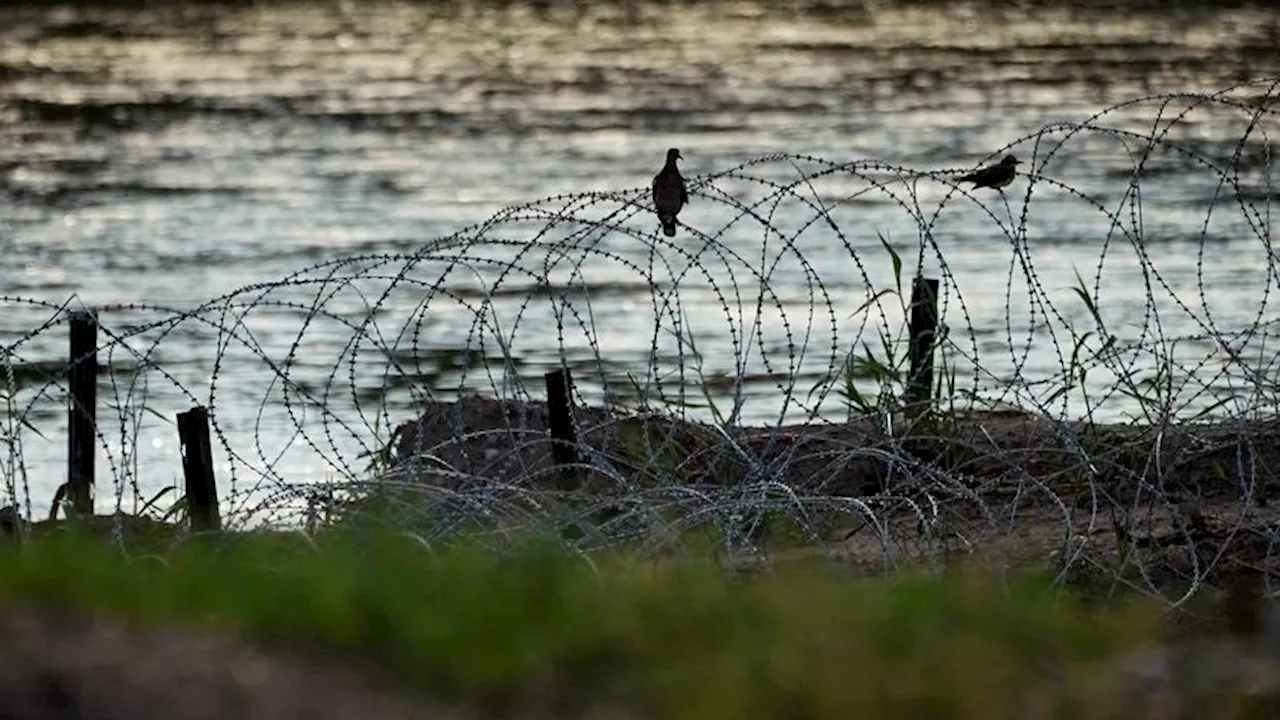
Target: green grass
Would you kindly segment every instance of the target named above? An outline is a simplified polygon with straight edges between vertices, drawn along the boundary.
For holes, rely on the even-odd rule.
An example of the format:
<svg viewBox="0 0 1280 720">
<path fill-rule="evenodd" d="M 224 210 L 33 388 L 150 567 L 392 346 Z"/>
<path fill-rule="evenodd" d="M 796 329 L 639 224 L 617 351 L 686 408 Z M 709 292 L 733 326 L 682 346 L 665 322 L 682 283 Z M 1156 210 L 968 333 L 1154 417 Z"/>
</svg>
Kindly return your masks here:
<svg viewBox="0 0 1280 720">
<path fill-rule="evenodd" d="M 105 542 L 114 521 L 109 515 L 83 519 L 94 538 L 75 536 L 68 521 L 36 523 L 26 547 L 0 547 L 0 606 L 66 609 L 147 624 L 184 624 L 232 630 L 268 647 L 315 649 L 380 668 L 407 691 L 497 717 L 550 718 L 950 718 L 1015 719 L 1146 717 L 1123 709 L 1114 660 L 1155 643 L 1162 628 L 1158 608 L 1129 597 L 1098 599 L 1115 587 L 1109 572 L 1077 587 L 1095 595 L 1083 599 L 1028 572 L 1012 581 L 977 568 L 870 578 L 820 560 L 783 567 L 778 574 L 746 581 L 730 577 L 706 559 L 721 539 L 702 527 L 675 541 L 676 557 L 649 561 L 624 552 L 592 555 L 589 561 L 531 538 L 519 553 L 499 555 L 468 545 L 432 552 L 392 528 L 406 526 L 396 504 L 373 498 L 339 520 L 347 530 L 325 529 L 311 539 L 289 533 L 253 534 L 178 546 L 178 528 L 143 518 L 126 521 L 123 537 L 136 554 L 129 558 Z M 1219 718 L 1280 717 L 1274 712 L 1251 714 L 1246 705 L 1199 699 Z M 785 514 L 768 517 L 774 539 L 798 531 Z M 802 545 L 809 539 L 798 534 L 783 543 Z"/>
<path fill-rule="evenodd" d="M 622 718 L 982 718 L 986 720 L 1111 716 L 1115 690 L 1104 675 L 1088 674 L 1100 661 L 1155 636 L 1157 615 L 1139 603 L 1091 604 L 1032 578 L 1000 581 L 979 571 L 869 579 L 819 562 L 751 580 L 729 578 L 706 562 L 643 561 L 621 555 L 577 559 L 534 540 L 520 553 L 501 556 L 466 546 L 430 553 L 403 536 L 332 534 L 310 541 L 284 536 L 246 537 L 214 546 L 190 545 L 162 556 L 126 557 L 103 542 L 57 533 L 0 553 L 0 601 L 6 608 L 53 607 L 152 624 L 173 622 L 234 630 L 265 646 L 317 648 L 381 668 L 404 687 L 434 699 L 504 716 Z M 1093 680 L 1054 685 L 1048 678 L 1077 676 Z"/>
</svg>

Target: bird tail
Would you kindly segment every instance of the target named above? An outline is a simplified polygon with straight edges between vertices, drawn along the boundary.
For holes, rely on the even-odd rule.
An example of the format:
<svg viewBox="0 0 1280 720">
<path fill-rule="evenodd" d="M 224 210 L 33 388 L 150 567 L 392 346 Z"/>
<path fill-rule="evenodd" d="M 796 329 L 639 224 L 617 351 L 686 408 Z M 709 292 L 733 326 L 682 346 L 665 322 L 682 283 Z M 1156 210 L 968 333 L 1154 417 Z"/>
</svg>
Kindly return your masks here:
<svg viewBox="0 0 1280 720">
<path fill-rule="evenodd" d="M 661 217 L 660 222 L 665 236 L 672 237 L 676 235 L 676 222 L 674 217 Z"/>
</svg>

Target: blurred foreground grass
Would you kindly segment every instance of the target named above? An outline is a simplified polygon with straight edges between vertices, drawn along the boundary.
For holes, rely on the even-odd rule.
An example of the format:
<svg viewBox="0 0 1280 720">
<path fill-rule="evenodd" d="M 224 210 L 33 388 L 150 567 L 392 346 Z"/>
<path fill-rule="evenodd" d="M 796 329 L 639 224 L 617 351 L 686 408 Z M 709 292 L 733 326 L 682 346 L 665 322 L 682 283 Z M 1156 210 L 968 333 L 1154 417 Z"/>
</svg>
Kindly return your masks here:
<svg viewBox="0 0 1280 720">
<path fill-rule="evenodd" d="M 234 631 L 263 646 L 325 651 L 379 668 L 404 690 L 496 717 L 687 718 L 965 718 L 1002 719 L 1138 717 L 1122 710 L 1123 684 L 1110 669 L 1114 657 L 1156 641 L 1161 620 L 1154 605 L 1127 597 L 1093 602 L 1029 575 L 1017 579 L 968 569 L 870 578 L 821 562 L 795 565 L 755 579 L 729 577 L 708 561 L 648 561 L 620 554 L 577 557 L 532 538 L 520 552 L 499 554 L 468 546 L 428 551 L 411 539 L 389 534 L 264 535 L 179 547 L 161 556 L 126 556 L 106 543 L 60 532 L 0 552 L 0 601 L 8 611 L 36 608 L 85 613 L 143 624 L 178 623 Z"/>
</svg>

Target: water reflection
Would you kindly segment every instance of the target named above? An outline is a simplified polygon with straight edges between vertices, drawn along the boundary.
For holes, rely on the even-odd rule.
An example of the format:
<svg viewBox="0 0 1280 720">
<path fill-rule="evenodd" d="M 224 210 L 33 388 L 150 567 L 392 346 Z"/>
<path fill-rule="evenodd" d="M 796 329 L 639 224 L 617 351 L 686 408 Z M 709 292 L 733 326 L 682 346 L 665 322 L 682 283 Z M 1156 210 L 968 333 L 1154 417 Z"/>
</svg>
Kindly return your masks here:
<svg viewBox="0 0 1280 720">
<path fill-rule="evenodd" d="M 802 12 L 768 2 L 699 3 L 500 3 L 176 4 L 157 8 L 5 6 L 0 12 L 0 283 L 5 292 L 60 305 L 73 293 L 86 302 L 188 308 L 246 285 L 277 280 L 312 264 L 360 253 L 411 253 L 508 205 L 560 193 L 641 189 L 669 145 L 686 148 L 685 175 L 704 175 L 777 151 L 836 160 L 871 158 L 918 168 L 967 168 L 1051 122 L 1082 120 L 1113 103 L 1154 92 L 1215 90 L 1280 63 L 1280 12 L 1257 8 L 1125 12 L 1040 4 L 998 10 L 976 5 L 825 3 Z M 1186 155 L 1166 153 L 1145 164 L 1146 242 L 1158 244 L 1171 286 L 1194 299 L 1205 280 L 1200 241 L 1207 231 L 1214 241 L 1210 306 L 1255 308 L 1260 288 L 1258 244 L 1235 226 L 1203 226 L 1218 188 Z M 1258 134 L 1242 145 L 1248 114 L 1161 112 L 1150 103 L 1112 112 L 1102 121 L 1113 129 L 1150 133 L 1153 123 L 1168 123 L 1164 137 L 1215 163 L 1238 163 L 1244 201 L 1265 204 L 1276 192 L 1266 179 L 1275 145 Z M 1073 267 L 1095 268 L 1110 231 L 1068 209 L 1074 194 L 1045 185 L 1034 218 L 1036 268 L 1055 292 L 1074 283 Z M 881 232 L 910 255 L 918 226 L 882 195 L 845 203 L 851 246 L 811 241 L 804 256 L 824 269 L 825 287 L 856 296 L 861 284 L 837 272 L 854 252 L 876 257 Z M 1136 153 L 1118 134 L 1083 135 L 1039 170 L 1075 191 L 1110 205 L 1126 196 Z M 218 394 L 227 430 L 243 447 L 289 445 L 294 418 L 254 419 L 272 383 L 259 377 L 264 358 L 247 356 L 221 366 Z M 979 213 L 955 212 L 937 230 L 956 276 L 989 278 L 995 268 L 1019 284 L 1011 244 Z M 472 352 L 464 325 L 443 317 L 404 383 L 446 392 L 466 382 L 449 363 Z M 595 268 L 581 287 L 605 321 L 623 325 L 656 291 L 627 273 Z M 690 279 L 678 289 L 703 337 L 709 373 L 737 372 L 716 299 Z M 1009 346 L 1010 297 L 1004 278 L 965 287 L 973 335 Z M 165 338 L 166 366 L 199 397 L 210 394 L 210 330 Z M 358 307 L 309 341 L 324 349 L 297 378 L 304 389 L 324 388 L 361 312 Z M 1133 262 L 1106 267 L 1109 301 L 1139 323 L 1150 301 Z M 531 319 L 522 358 L 532 377 L 561 354 L 552 316 Z M 793 313 L 804 314 L 811 287 L 801 263 L 783 261 L 769 275 L 770 288 Z M 414 394 L 386 394 L 378 380 L 357 377 L 354 398 L 326 397 L 333 407 L 381 402 L 392 421 L 411 413 Z M 622 331 L 611 336 L 603 383 L 622 387 L 648 336 Z M 277 361 L 298 337 L 298 316 L 261 314 L 256 336 Z M 0 314 L 0 332 L 9 344 L 46 319 L 48 309 L 22 306 Z M 56 430 L 26 451 L 38 479 L 58 474 L 61 447 Z M 248 460 L 287 476 L 301 466 L 321 467 L 303 446 L 298 456 L 247 452 Z M 494 292 L 457 291 L 460 301 L 520 304 L 531 284 L 506 282 Z M 66 343 L 55 334 L 23 346 L 24 362 L 56 362 Z M 762 237 L 729 233 L 720 239 L 747 257 L 760 258 Z M 171 413 L 185 408 L 186 397 L 158 387 L 150 401 Z M 722 219 L 694 201 L 687 220 L 713 226 Z M 940 202 L 945 186 L 920 185 L 920 204 Z M 776 410 L 763 405 L 753 420 L 776 420 Z M 762 382 L 757 394 L 767 402 L 777 383 Z M 821 372 L 805 368 L 804 384 L 818 382 Z M 422 294 L 393 307 L 408 313 Z M 827 201 L 849 189 L 828 184 Z"/>
</svg>

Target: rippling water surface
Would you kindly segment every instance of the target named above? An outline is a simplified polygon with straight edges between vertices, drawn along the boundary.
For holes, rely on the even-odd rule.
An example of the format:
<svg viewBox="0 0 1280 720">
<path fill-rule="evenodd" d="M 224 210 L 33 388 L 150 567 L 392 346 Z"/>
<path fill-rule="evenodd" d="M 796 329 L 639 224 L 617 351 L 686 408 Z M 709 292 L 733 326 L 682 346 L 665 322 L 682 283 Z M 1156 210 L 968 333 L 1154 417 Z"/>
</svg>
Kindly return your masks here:
<svg viewBox="0 0 1280 720">
<path fill-rule="evenodd" d="M 463 4 L 372 2 L 170 6 L 163 9 L 7 6 L 0 13 L 0 290 L 11 298 L 0 315 L 0 337 L 13 344 L 54 313 L 24 301 L 187 309 L 248 285 L 274 282 L 312 265 L 359 254 L 409 253 L 517 203 L 562 193 L 640 190 L 669 146 L 682 147 L 686 177 L 708 175 L 769 153 L 788 152 L 841 162 L 868 158 L 922 170 L 967 168 L 1053 122 L 1080 122 L 1111 105 L 1154 93 L 1214 91 L 1280 69 L 1280 11 L 1259 9 L 1141 12 L 1072 10 L 1067 4 L 997 12 L 966 3 L 926 7 L 829 3 L 820 10 L 729 0 L 705 3 Z M 352 333 L 350 325 L 316 323 L 290 361 L 290 377 L 348 426 L 327 434 L 315 408 L 282 415 L 277 374 L 262 369 L 297 350 L 300 319 L 317 302 L 315 287 L 269 292 L 269 303 L 301 302 L 303 311 L 263 306 L 244 327 L 265 356 L 216 346 L 228 328 L 183 324 L 149 352 L 169 377 L 143 372 L 147 384 L 102 391 L 104 402 L 145 406 L 166 416 L 212 397 L 221 429 L 239 453 L 241 485 L 265 473 L 292 481 L 340 476 L 359 468 L 351 457 L 391 423 L 406 419 L 424 389 L 446 398 L 461 384 L 492 390 L 490 377 L 459 378 L 469 319 L 440 303 L 438 324 L 408 347 L 425 387 L 390 388 L 368 366 L 334 367 Z M 1177 298 L 1224 328 L 1254 324 L 1271 286 L 1269 182 L 1275 127 L 1249 129 L 1249 114 L 1201 110 L 1172 123 L 1180 107 L 1147 103 L 1113 111 L 1103 119 L 1110 128 L 1147 134 L 1167 123 L 1166 138 L 1225 165 L 1243 160 L 1252 209 L 1205 224 L 1222 191 L 1210 176 L 1173 163 L 1142 188 L 1142 237 L 1171 287 L 1158 327 L 1171 336 L 1201 333 L 1195 312 L 1176 310 Z M 978 208 L 961 209 L 934 230 L 969 317 L 948 314 L 953 331 L 964 327 L 991 356 L 983 365 L 1027 381 L 1061 370 L 1062 359 L 1037 340 L 1021 365 L 1008 345 L 1027 342 L 1018 317 L 1026 303 L 1013 246 Z M 1044 192 L 1024 237 L 1045 292 L 1067 307 L 1076 269 L 1093 281 L 1118 332 L 1142 325 L 1152 306 L 1133 247 L 1099 272 L 1105 216 L 1083 213 L 1078 195 Z M 607 383 L 647 365 L 653 319 L 628 325 L 651 300 L 649 282 L 605 261 L 587 268 L 602 348 L 556 332 L 553 313 L 528 312 L 512 352 L 531 393 L 562 352 L 578 368 L 609 362 Z M 1121 133 L 1091 133 L 1064 145 L 1042 174 L 1118 212 L 1127 197 L 1137 150 Z M 149 415 L 138 420 L 136 457 L 122 457 L 118 412 L 103 410 L 110 462 L 139 468 L 101 472 L 155 489 L 178 475 L 174 429 Z M 64 441 L 61 399 L 24 387 L 15 400 L 46 439 L 24 431 L 22 449 L 38 503 L 61 481 Z M 866 265 L 884 269 L 881 235 L 911 259 L 919 227 L 897 202 L 876 194 L 841 221 Z M 759 371 L 758 360 L 733 355 L 718 298 L 686 280 L 678 290 L 708 372 Z M 851 251 L 816 238 L 796 241 L 841 306 L 851 311 L 867 296 L 867 284 L 840 272 Z M 790 261 L 768 276 L 783 313 L 806 314 L 812 284 L 800 263 Z M 15 345 L 14 363 L 56 362 L 65 351 L 65 327 Z M 776 382 L 765 382 L 741 411 L 750 422 L 782 421 Z M 726 222 L 712 203 L 694 203 L 681 219 L 712 234 Z M 117 332 L 163 312 L 104 309 L 103 324 Z M 760 232 L 729 232 L 719 241 L 760 262 Z M 771 367 L 809 386 L 825 378 L 829 357 L 810 367 Z M 411 316 L 421 296 L 394 294 L 379 312 Z M 358 317 L 368 307 L 337 297 L 326 310 Z M 941 185 L 917 190 L 924 213 L 943 196 Z M 520 308 L 525 293 L 515 292 L 489 299 L 499 308 Z M 777 161 L 760 172 L 795 177 L 796 167 Z M 1015 185 L 1006 222 L 1023 210 Z M 858 339 L 838 329 L 837 347 Z"/>
</svg>

